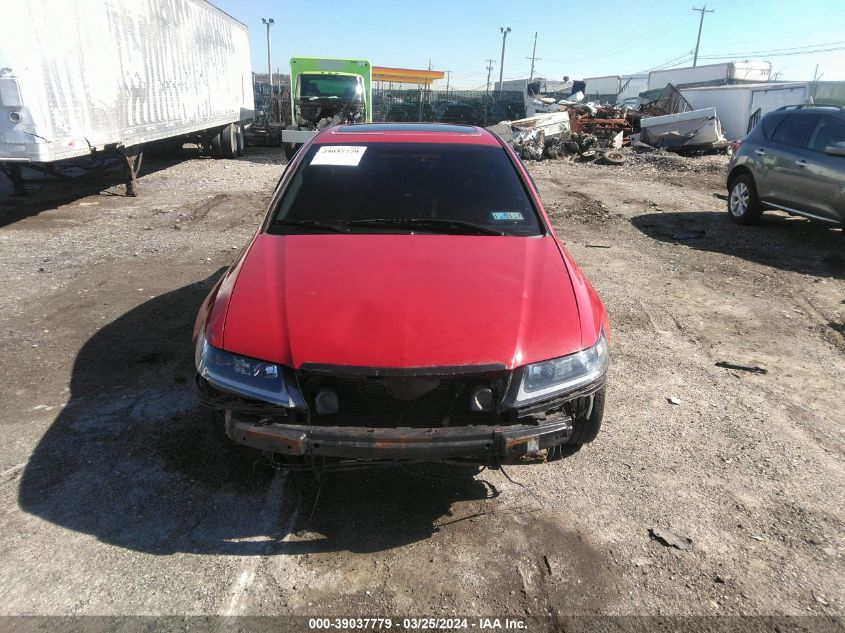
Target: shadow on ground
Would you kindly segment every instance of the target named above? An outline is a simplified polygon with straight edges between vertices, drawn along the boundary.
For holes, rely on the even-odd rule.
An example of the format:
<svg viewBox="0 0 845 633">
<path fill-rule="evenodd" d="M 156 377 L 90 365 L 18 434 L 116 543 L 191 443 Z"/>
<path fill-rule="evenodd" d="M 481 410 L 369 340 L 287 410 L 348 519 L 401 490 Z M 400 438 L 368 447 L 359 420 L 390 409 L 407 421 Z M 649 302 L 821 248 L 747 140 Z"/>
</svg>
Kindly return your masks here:
<svg viewBox="0 0 845 633">
<path fill-rule="evenodd" d="M 125 173 L 119 157 L 111 156 L 102 161 L 97 161 L 87 158 L 61 162 L 54 172 L 46 174 L 26 166 L 22 167 L 26 194 L 22 196 L 12 196 L 12 183 L 4 174 L 0 174 L 0 227 L 6 226 L 35 215 L 76 201 L 89 196 L 125 196 Z M 187 149 L 185 154 L 167 158 L 143 158 L 141 177 L 168 168 L 189 157 Z"/>
<path fill-rule="evenodd" d="M 12 196 L 12 185 L 10 180 L 0 171 L 0 228 L 41 213 L 90 196 L 125 196 L 125 175 L 121 161 L 117 156 L 110 156 L 101 162 L 86 158 L 62 161 L 51 176 L 27 166 L 23 167 L 26 195 L 17 197 Z M 177 152 L 167 155 L 145 152 L 140 174 L 141 178 L 156 172 L 167 169 L 183 161 L 191 159 L 216 160 L 206 156 L 202 156 L 198 147 L 188 146 Z M 245 156 L 235 160 L 261 164 L 278 164 L 280 176 L 285 162 L 282 149 L 278 147 L 249 147 Z M 144 198 L 143 180 L 139 187 L 139 197 Z"/>
<path fill-rule="evenodd" d="M 633 225 L 647 235 L 661 241 L 678 243 L 697 250 L 721 253 L 783 270 L 820 277 L 832 277 L 845 280 L 845 237 L 840 229 L 804 219 L 766 212 L 758 225 L 743 226 L 732 223 L 725 212 L 696 211 L 692 212 L 660 212 L 637 216 L 631 219 Z"/>
<path fill-rule="evenodd" d="M 154 554 L 181 552 L 242 555 L 267 554 L 268 545 L 299 529 L 318 532 L 323 538 L 278 547 L 277 553 L 304 551 L 378 551 L 428 538 L 448 516 L 454 502 L 489 499 L 496 492 L 481 481 L 454 473 L 395 469 L 327 475 L 318 500 L 317 485 L 310 475 L 277 473 L 252 450 L 222 447 L 210 434 L 204 414 L 196 405 L 191 386 L 193 371 L 191 344 L 193 320 L 199 306 L 218 274 L 146 302 L 99 330 L 81 349 L 72 368 L 71 399 L 37 445 L 21 477 L 18 501 L 23 510 L 65 528 L 93 535 L 102 542 Z M 307 522 L 316 499 L 318 503 L 311 523 Z"/>
</svg>

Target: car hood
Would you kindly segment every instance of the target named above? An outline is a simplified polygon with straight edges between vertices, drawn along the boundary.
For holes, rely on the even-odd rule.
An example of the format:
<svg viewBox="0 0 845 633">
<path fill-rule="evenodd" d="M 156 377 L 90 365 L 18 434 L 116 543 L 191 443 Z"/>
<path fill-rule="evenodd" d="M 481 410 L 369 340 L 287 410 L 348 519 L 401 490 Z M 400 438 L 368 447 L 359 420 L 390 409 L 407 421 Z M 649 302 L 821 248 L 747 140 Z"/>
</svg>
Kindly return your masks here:
<svg viewBox="0 0 845 633">
<path fill-rule="evenodd" d="M 355 235 L 258 235 L 254 239 L 237 274 L 224 323 L 223 347 L 229 351 L 298 368 L 310 363 L 377 368 L 451 367 L 473 365 L 497 365 L 508 368 L 581 350 L 581 331 L 577 303 L 564 259 L 553 237 L 365 234 Z"/>
</svg>

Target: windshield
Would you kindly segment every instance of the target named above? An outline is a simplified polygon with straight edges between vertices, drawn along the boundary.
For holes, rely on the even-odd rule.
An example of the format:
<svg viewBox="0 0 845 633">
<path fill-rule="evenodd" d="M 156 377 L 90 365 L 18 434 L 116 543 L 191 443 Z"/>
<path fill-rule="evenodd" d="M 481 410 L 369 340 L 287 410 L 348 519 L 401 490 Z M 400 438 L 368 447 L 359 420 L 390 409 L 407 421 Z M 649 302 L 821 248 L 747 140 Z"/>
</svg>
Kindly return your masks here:
<svg viewBox="0 0 845 633">
<path fill-rule="evenodd" d="M 352 233 L 412 232 L 417 233 L 461 233 L 495 235 L 537 236 L 542 234 L 537 214 L 515 169 L 503 148 L 471 145 L 374 143 L 350 145 L 313 145 L 308 149 L 272 217 L 268 231 L 276 234 L 324 232 L 338 226 Z"/>
<path fill-rule="evenodd" d="M 302 74 L 297 79 L 297 97 L 301 99 L 336 99 L 346 101 L 363 100 L 363 84 L 360 77 L 345 75 L 328 75 L 318 74 L 312 75 Z"/>
</svg>

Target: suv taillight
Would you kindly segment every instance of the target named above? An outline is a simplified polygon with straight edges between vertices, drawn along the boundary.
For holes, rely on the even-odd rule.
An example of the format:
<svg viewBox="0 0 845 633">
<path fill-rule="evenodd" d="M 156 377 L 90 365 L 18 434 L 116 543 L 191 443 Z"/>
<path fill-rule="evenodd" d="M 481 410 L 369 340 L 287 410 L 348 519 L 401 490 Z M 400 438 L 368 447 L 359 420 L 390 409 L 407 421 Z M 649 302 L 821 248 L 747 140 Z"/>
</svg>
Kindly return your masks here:
<svg viewBox="0 0 845 633">
<path fill-rule="evenodd" d="M 736 154 L 742 144 L 742 140 L 738 140 L 733 142 L 732 141 L 731 148 L 732 154 Z"/>
</svg>

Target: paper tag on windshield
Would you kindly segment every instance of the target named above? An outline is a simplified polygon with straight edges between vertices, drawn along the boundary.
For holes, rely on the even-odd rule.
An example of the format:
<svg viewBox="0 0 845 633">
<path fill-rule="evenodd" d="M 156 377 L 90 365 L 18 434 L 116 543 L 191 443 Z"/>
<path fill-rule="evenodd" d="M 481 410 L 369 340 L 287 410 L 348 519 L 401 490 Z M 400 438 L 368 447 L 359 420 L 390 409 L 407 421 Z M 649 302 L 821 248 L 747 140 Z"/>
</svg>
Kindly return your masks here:
<svg viewBox="0 0 845 633">
<path fill-rule="evenodd" d="M 311 165 L 353 166 L 358 166 L 363 155 L 366 150 L 366 146 L 321 146 L 311 161 Z"/>
<path fill-rule="evenodd" d="M 491 211 L 491 216 L 494 221 L 524 221 L 524 216 L 521 212 L 517 211 Z"/>
</svg>

